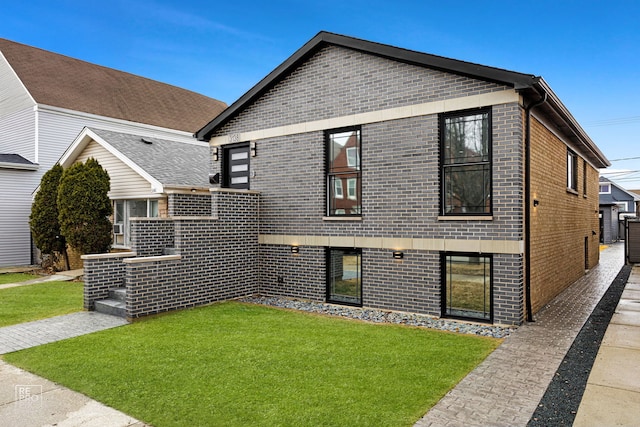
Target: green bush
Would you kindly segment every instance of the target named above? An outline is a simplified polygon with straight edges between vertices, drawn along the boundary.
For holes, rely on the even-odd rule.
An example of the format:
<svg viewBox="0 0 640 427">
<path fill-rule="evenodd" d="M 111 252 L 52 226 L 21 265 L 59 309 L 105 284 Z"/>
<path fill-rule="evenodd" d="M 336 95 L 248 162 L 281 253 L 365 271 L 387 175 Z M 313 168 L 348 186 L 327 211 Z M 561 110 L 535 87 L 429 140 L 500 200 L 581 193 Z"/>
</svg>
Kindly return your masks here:
<svg viewBox="0 0 640 427">
<path fill-rule="evenodd" d="M 77 163 L 66 169 L 62 175 L 58 191 L 57 201 L 59 213 L 58 217 L 62 234 L 70 245 L 83 254 L 108 252 L 111 245 L 111 223 L 108 218 L 112 213 L 112 206 L 108 196 L 108 192 L 110 188 L 110 179 L 108 174 L 95 159 L 91 158 L 84 163 Z"/>
<path fill-rule="evenodd" d="M 57 199 L 59 183 L 64 171 L 61 165 L 56 164 L 53 168 L 46 172 L 41 179 L 40 188 L 35 196 L 31 211 L 30 220 L 30 227 L 35 244 L 40 250 L 44 254 L 56 257 L 56 254 L 63 254 L 68 268 L 68 259 L 66 251 L 66 238 L 61 234 L 60 225 L 58 219 L 58 208 Z"/>
</svg>

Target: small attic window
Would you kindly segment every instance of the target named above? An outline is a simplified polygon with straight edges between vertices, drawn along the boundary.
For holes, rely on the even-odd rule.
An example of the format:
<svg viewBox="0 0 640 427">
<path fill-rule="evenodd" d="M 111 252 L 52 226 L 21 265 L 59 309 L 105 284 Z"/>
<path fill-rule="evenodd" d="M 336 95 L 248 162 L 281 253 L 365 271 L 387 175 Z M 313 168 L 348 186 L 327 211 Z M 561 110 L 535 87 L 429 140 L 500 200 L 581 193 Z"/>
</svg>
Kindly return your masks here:
<svg viewBox="0 0 640 427">
<path fill-rule="evenodd" d="M 141 142 L 143 142 L 143 143 L 151 145 L 153 142 L 144 138 L 141 138 Z"/>
</svg>

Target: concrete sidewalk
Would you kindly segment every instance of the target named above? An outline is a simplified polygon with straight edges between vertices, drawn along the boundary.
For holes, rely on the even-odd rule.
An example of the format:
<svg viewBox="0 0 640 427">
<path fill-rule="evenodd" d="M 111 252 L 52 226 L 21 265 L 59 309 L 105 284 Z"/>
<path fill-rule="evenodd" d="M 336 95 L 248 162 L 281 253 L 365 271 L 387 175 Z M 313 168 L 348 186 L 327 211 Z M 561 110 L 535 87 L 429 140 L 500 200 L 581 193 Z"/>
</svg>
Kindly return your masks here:
<svg viewBox="0 0 640 427">
<path fill-rule="evenodd" d="M 586 388 L 575 419 L 574 427 L 621 426 L 640 426 L 640 266 L 634 266 L 617 307 L 607 329 L 589 377 Z"/>
<path fill-rule="evenodd" d="M 8 364 L 0 360 L 0 425 L 7 426 L 34 427 L 52 426 L 63 427 L 143 427 L 145 424 L 121 412 L 93 400 L 85 396 Z"/>
</svg>

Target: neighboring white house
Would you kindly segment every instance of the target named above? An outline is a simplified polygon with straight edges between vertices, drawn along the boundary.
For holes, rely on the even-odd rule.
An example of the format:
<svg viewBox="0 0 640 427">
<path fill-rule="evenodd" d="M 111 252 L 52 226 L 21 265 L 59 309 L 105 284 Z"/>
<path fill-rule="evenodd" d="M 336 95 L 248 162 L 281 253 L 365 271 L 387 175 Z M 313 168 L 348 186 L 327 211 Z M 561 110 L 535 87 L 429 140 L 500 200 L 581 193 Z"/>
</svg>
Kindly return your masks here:
<svg viewBox="0 0 640 427">
<path fill-rule="evenodd" d="M 85 128 L 64 153 L 59 162 L 65 169 L 77 162 L 84 162 L 90 158 L 95 158 L 110 175 L 110 190 L 108 194 L 113 204 L 114 212 L 113 245 L 114 249 L 131 249 L 130 218 L 137 217 L 166 217 L 170 214 L 168 195 L 173 194 L 175 199 L 188 200 L 194 195 L 210 195 L 209 170 L 209 144 L 192 138 L 157 138 L 144 135 L 111 131 L 93 128 Z M 180 215 L 180 206 L 171 207 L 171 215 Z M 205 199 L 209 206 L 211 202 Z"/>
<path fill-rule="evenodd" d="M 227 107 L 224 103 L 197 93 L 124 72 L 104 67 L 0 38 L 0 192 L 0 266 L 32 264 L 34 260 L 28 222 L 33 192 L 39 184 L 42 176 L 55 163 L 83 129 L 87 126 L 160 138 L 192 141 L 192 135 Z"/>
</svg>

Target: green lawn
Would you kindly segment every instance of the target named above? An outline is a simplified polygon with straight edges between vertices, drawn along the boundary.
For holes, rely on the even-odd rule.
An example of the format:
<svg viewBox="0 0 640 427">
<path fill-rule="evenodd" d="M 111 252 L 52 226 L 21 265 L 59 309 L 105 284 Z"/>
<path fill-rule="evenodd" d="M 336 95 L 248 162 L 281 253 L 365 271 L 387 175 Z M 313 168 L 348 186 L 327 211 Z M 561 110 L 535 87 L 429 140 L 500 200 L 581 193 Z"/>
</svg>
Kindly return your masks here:
<svg viewBox="0 0 640 427">
<path fill-rule="evenodd" d="M 4 284 L 13 283 L 17 283 L 26 281 L 37 278 L 41 276 L 31 274 L 21 273 L 4 273 L 0 275 L 0 285 Z"/>
<path fill-rule="evenodd" d="M 0 327 L 36 320 L 79 311 L 83 310 L 83 283 L 77 282 L 54 281 L 4 289 L 0 289 Z"/>
<path fill-rule="evenodd" d="M 500 340 L 393 325 L 379 325 L 234 302 L 227 302 L 150 318 L 126 326 L 5 355 L 7 361 L 85 394 L 155 426 L 410 426 L 498 345 Z"/>
</svg>

